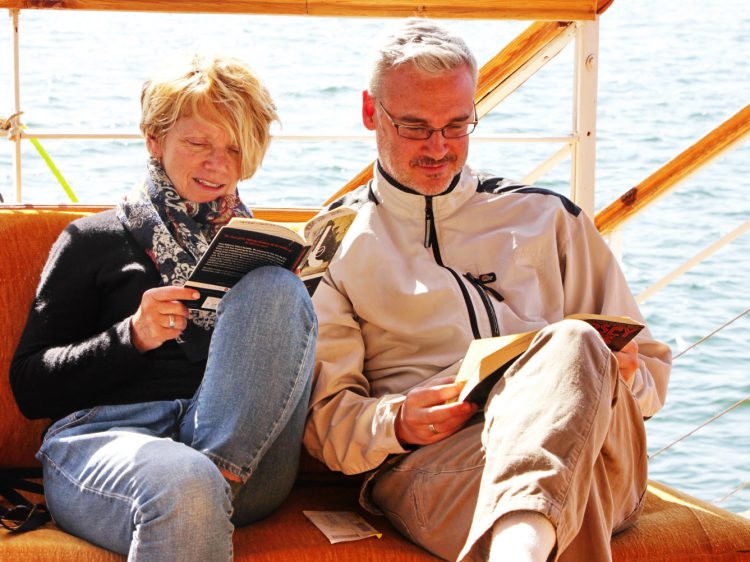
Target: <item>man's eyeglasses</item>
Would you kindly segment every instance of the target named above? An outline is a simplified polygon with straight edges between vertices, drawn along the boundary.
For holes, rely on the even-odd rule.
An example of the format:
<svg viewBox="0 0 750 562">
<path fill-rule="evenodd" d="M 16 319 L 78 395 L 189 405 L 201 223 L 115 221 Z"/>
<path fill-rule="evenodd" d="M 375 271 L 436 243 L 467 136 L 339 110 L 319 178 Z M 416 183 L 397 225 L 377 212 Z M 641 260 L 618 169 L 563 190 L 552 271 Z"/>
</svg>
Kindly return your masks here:
<svg viewBox="0 0 750 562">
<path fill-rule="evenodd" d="M 445 139 L 454 139 L 464 137 L 471 134 L 475 130 L 478 120 L 476 109 L 476 105 L 474 105 L 474 120 L 461 123 L 456 123 L 445 126 L 441 128 L 436 128 L 414 125 L 409 125 L 397 122 L 385 108 L 379 100 L 378 103 L 385 114 L 391 122 L 396 130 L 397 134 L 401 137 L 414 140 L 426 140 L 430 138 L 434 132 L 440 131 Z"/>
</svg>

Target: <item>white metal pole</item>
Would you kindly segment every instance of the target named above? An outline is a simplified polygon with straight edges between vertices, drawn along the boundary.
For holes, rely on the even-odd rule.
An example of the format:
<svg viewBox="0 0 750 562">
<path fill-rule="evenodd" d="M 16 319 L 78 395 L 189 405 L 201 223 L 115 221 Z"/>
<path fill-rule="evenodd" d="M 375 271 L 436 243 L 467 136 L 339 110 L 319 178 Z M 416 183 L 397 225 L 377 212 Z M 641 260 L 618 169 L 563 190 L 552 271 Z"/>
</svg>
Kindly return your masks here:
<svg viewBox="0 0 750 562">
<path fill-rule="evenodd" d="M 568 156 L 571 154 L 571 142 L 569 141 L 561 148 L 521 179 L 521 184 L 534 184 L 538 179 L 542 177 Z"/>
<path fill-rule="evenodd" d="M 20 91 L 19 37 L 18 35 L 19 25 L 19 9 L 10 9 L 9 13 L 12 23 L 12 42 L 13 64 L 14 96 L 14 113 L 17 115 L 11 124 L 11 140 L 15 143 L 14 152 L 14 170 L 15 198 L 17 203 L 21 203 L 21 143 L 20 114 L 21 110 Z"/>
<path fill-rule="evenodd" d="M 575 81 L 573 119 L 574 138 L 571 162 L 571 197 L 590 217 L 594 218 L 595 206 L 596 120 L 599 43 L 599 18 L 592 21 L 577 21 L 575 68 Z"/>
</svg>

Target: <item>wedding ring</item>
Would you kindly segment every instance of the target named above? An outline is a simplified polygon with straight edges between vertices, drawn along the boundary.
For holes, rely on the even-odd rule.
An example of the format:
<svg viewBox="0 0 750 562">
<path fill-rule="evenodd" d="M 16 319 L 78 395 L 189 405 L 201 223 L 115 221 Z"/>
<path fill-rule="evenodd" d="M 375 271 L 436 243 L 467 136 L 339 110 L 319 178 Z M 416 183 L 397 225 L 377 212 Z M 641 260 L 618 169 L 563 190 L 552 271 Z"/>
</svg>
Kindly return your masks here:
<svg viewBox="0 0 750 562">
<path fill-rule="evenodd" d="M 169 327 L 170 329 L 174 329 L 175 327 L 175 320 L 173 315 L 171 314 L 169 314 Z"/>
<path fill-rule="evenodd" d="M 428 426 L 429 430 L 434 434 L 436 435 L 440 433 L 432 423 L 429 423 Z"/>
</svg>

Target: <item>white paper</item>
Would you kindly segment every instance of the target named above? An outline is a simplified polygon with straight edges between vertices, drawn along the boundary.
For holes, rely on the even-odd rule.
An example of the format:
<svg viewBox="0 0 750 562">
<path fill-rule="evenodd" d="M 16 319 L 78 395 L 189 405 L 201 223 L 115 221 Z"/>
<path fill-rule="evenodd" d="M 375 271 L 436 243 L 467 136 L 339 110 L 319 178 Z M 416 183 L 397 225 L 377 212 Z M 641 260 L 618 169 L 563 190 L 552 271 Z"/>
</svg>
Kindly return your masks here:
<svg viewBox="0 0 750 562">
<path fill-rule="evenodd" d="M 347 511 L 303 511 L 303 514 L 326 536 L 331 544 L 341 542 L 358 540 L 374 536 L 378 538 L 382 538 L 382 534 L 375 529 L 360 516 L 356 513 Z"/>
</svg>

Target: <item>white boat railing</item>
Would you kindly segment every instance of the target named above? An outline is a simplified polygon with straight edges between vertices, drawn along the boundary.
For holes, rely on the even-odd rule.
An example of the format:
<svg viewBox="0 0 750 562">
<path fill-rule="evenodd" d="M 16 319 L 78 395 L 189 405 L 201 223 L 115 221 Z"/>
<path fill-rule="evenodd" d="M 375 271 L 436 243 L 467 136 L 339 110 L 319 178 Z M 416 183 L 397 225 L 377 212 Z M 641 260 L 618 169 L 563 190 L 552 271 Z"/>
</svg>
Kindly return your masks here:
<svg viewBox="0 0 750 562">
<path fill-rule="evenodd" d="M 493 88 L 477 102 L 477 113 L 483 117 L 575 39 L 576 44 L 575 81 L 575 98 L 573 110 L 573 130 L 566 134 L 554 136 L 522 135 L 475 135 L 471 142 L 486 143 L 553 143 L 562 146 L 522 180 L 529 182 L 536 180 L 570 155 L 571 163 L 571 197 L 593 217 L 594 210 L 595 136 L 596 91 L 597 87 L 598 21 L 578 21 L 573 25 L 568 25 L 526 63 L 510 75 L 509 79 Z M 26 130 L 23 124 L 23 103 L 20 84 L 20 8 L 10 8 L 14 104 L 13 113 L 6 121 L 7 136 L 14 145 L 13 157 L 14 201 L 20 204 L 23 200 L 23 176 L 22 143 L 29 140 L 62 139 L 73 140 L 90 139 L 113 140 L 141 140 L 141 135 L 135 132 L 115 132 L 77 131 L 50 132 Z M 298 142 L 373 141 L 372 135 L 354 135 L 347 133 L 326 132 L 317 134 L 276 134 L 273 141 Z"/>
</svg>

